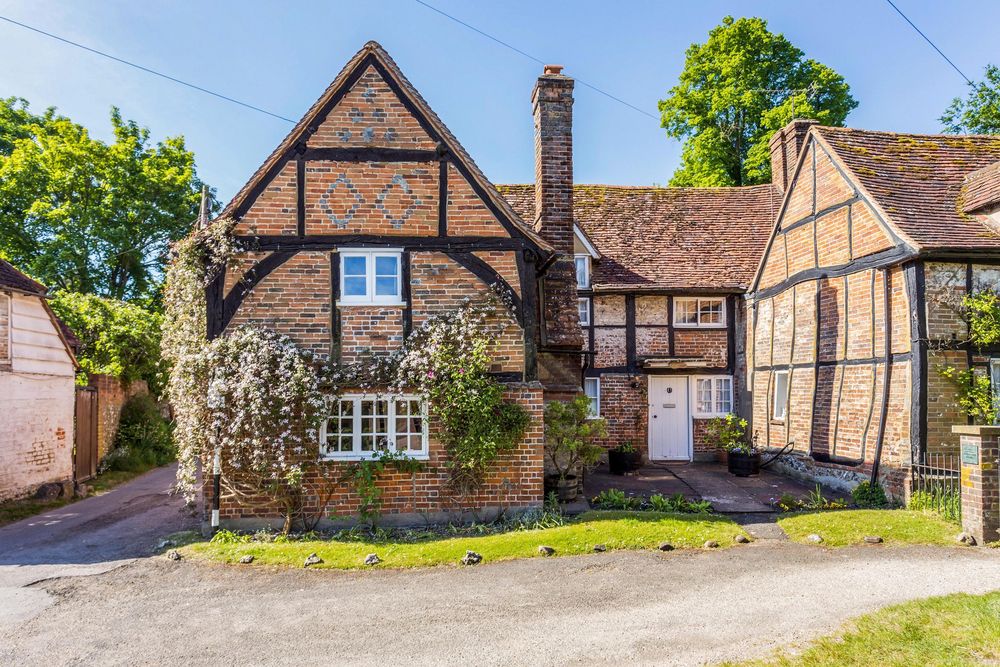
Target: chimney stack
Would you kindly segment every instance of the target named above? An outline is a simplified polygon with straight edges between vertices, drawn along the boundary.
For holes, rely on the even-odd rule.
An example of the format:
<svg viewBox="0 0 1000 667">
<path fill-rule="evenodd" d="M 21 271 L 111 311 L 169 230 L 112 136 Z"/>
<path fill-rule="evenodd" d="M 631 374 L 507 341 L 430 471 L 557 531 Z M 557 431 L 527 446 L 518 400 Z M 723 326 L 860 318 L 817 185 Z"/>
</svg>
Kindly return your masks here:
<svg viewBox="0 0 1000 667">
<path fill-rule="evenodd" d="M 539 357 L 539 377 L 548 390 L 576 393 L 580 391 L 581 377 L 581 357 L 567 352 L 582 351 L 583 339 L 579 321 L 574 254 L 572 116 L 574 80 L 561 73 L 563 68 L 559 65 L 546 65 L 534 88 L 532 96 L 535 136 L 535 194 L 536 212 L 535 229 L 555 250 L 558 256 L 548 269 L 543 279 L 542 316 L 542 348 Z M 545 354 L 553 348 L 559 348 L 560 354 Z"/>
<path fill-rule="evenodd" d="M 769 142 L 772 171 L 772 182 L 783 193 L 787 190 L 793 177 L 798 158 L 806 139 L 810 126 L 819 124 L 817 120 L 795 119 L 773 135 Z"/>
</svg>

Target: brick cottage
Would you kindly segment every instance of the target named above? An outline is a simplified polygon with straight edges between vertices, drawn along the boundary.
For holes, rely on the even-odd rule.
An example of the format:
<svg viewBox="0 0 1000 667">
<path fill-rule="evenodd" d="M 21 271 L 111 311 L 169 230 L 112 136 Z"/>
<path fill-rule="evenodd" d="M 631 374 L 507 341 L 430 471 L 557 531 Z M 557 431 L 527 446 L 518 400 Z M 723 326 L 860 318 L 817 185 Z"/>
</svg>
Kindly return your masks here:
<svg viewBox="0 0 1000 667">
<path fill-rule="evenodd" d="M 525 440 L 500 462 L 472 506 L 494 510 L 539 505 L 543 496 L 542 415 L 544 402 L 585 392 L 609 427 L 608 446 L 631 441 L 653 462 L 715 457 L 705 437 L 706 420 L 732 411 L 748 416 L 764 445 L 790 448 L 783 465 L 812 475 L 825 465 L 842 477 L 860 477 L 881 454 L 895 484 L 916 451 L 953 445 L 947 429 L 958 418 L 950 392 L 928 369 L 938 354 L 979 364 L 990 363 L 964 349 L 930 350 L 928 334 L 947 340 L 958 321 L 928 306 L 928 317 L 908 315 L 934 289 L 961 291 L 992 277 L 985 258 L 1000 246 L 986 219 L 998 191 L 995 169 L 970 182 L 964 210 L 957 203 L 966 173 L 1000 159 L 994 139 L 913 137 L 790 124 L 771 140 L 774 185 L 720 188 L 623 187 L 573 184 L 572 145 L 573 80 L 547 65 L 531 93 L 535 132 L 535 185 L 493 185 L 378 44 L 370 41 L 349 63 L 221 214 L 236 221 L 236 238 L 247 249 L 207 291 L 210 338 L 242 323 L 258 323 L 287 334 L 322 359 L 347 363 L 397 348 L 416 325 L 464 300 L 499 288 L 515 306 L 494 352 L 493 372 L 534 418 Z M 411 419 L 427 410 L 417 396 L 383 397 L 358 392 L 338 398 L 320 436 L 321 453 L 335 466 L 370 455 L 378 440 L 431 463 L 424 472 L 388 474 L 381 482 L 385 512 L 400 521 L 445 515 L 457 507 L 448 491 L 434 419 Z M 258 510 L 222 502 L 223 521 L 259 516 Z M 332 502 L 342 509 L 358 502 L 346 490 Z"/>
<path fill-rule="evenodd" d="M 962 296 L 984 288 L 1000 289 L 1000 243 L 996 215 L 1000 200 L 1000 137 L 915 135 L 816 126 L 808 121 L 795 121 L 773 139 L 774 180 L 787 193 L 749 296 L 748 373 L 754 428 L 771 448 L 788 447 L 792 453 L 781 461 L 787 470 L 844 484 L 860 480 L 875 467 L 889 490 L 905 495 L 908 469 L 931 453 L 957 453 L 959 442 L 951 427 L 967 421 L 957 404 L 957 386 L 940 372 L 947 366 L 989 373 L 995 388 L 1000 377 L 1000 349 L 974 350 L 968 342 L 968 325 L 961 315 Z"/>
</svg>

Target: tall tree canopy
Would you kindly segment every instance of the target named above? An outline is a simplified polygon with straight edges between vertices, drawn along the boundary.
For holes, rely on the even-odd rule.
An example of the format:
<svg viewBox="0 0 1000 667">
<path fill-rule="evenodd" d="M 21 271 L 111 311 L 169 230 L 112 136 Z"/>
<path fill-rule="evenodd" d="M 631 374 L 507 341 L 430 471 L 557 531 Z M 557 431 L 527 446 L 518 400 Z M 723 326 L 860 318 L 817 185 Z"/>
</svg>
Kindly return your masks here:
<svg viewBox="0 0 1000 667">
<path fill-rule="evenodd" d="M 678 83 L 659 104 L 663 125 L 669 136 L 684 140 L 682 163 L 671 179 L 671 185 L 703 187 L 758 184 L 770 182 L 769 138 L 794 118 L 814 119 L 826 125 L 842 125 L 850 111 L 858 105 L 843 77 L 827 66 L 808 58 L 782 35 L 770 32 L 764 19 L 727 17 L 711 31 L 705 44 L 691 44 L 686 53 L 686 61 Z"/>
<path fill-rule="evenodd" d="M 990 63 L 985 70 L 985 76 L 982 81 L 970 83 L 966 98 L 955 97 L 940 119 L 946 133 L 962 134 L 966 133 L 977 134 L 1000 134 L 1000 68 Z"/>
<path fill-rule="evenodd" d="M 170 242 L 187 233 L 199 210 L 201 183 L 197 176 L 193 153 L 186 148 L 183 137 L 171 137 L 152 145 L 149 130 L 123 118 L 116 107 L 110 114 L 115 141 L 109 144 L 91 137 L 85 128 L 49 109 L 40 115 L 32 113 L 23 98 L 0 99 L 0 254 L 48 285 L 78 292 L 90 292 L 118 299 L 147 299 L 158 287 Z"/>
</svg>

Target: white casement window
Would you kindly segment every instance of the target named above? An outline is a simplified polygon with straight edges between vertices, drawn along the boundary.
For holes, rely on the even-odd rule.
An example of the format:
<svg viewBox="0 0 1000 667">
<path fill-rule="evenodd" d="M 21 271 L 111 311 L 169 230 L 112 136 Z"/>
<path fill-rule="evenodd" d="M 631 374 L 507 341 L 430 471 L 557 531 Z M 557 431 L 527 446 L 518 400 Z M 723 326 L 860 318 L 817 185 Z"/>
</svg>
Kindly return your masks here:
<svg viewBox="0 0 1000 667">
<path fill-rule="evenodd" d="M 371 458 L 377 452 L 393 450 L 415 458 L 428 458 L 428 426 L 426 402 L 415 396 L 387 396 L 368 394 L 364 395 L 344 395 L 333 400 L 328 417 L 320 427 L 320 449 L 323 456 L 332 459 L 358 459 Z"/>
<path fill-rule="evenodd" d="M 359 250 L 341 250 L 340 255 L 340 304 L 353 305 L 402 305 L 401 288 L 401 252 L 394 250 L 363 251 Z"/>
<path fill-rule="evenodd" d="M 584 392 L 591 402 L 591 417 L 598 417 L 600 414 L 600 377 L 584 378 Z"/>
<path fill-rule="evenodd" d="M 579 319 L 581 326 L 590 326 L 590 300 L 587 298 L 578 298 L 578 307 Z"/>
<path fill-rule="evenodd" d="M 787 410 L 789 387 L 789 378 L 790 376 L 788 371 L 775 371 L 774 376 L 773 405 L 772 414 L 773 419 L 777 421 L 784 421 L 787 414 Z"/>
<path fill-rule="evenodd" d="M 704 298 L 683 297 L 674 299 L 674 327 L 724 327 L 726 323 L 724 298 L 718 297 Z"/>
<path fill-rule="evenodd" d="M 575 264 L 577 285 L 578 289 L 589 289 L 591 286 L 591 259 L 590 255 L 584 254 L 577 254 L 575 257 Z"/>
<path fill-rule="evenodd" d="M 696 416 L 707 417 L 723 416 L 733 411 L 733 385 L 732 378 L 728 376 L 715 376 L 711 377 L 695 377 Z"/>
</svg>

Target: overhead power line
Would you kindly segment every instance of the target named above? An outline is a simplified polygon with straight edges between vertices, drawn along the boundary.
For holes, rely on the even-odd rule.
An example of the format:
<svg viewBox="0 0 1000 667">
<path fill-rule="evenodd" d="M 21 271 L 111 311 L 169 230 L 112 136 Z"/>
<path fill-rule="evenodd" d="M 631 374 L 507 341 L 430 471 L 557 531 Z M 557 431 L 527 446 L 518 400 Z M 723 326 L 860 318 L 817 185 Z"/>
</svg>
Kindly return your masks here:
<svg viewBox="0 0 1000 667">
<path fill-rule="evenodd" d="M 947 57 L 943 51 L 935 45 L 933 41 L 914 24 L 897 6 L 892 0 L 885 0 L 943 59 L 970 85 L 973 85 L 973 81 L 963 73 L 953 61 Z"/>
<path fill-rule="evenodd" d="M 423 0 L 413 0 L 419 4 L 478 34 L 487 38 L 524 57 L 543 65 L 547 64 L 545 61 L 506 42 L 429 4 Z M 588 88 L 639 113 L 658 121 L 660 118 L 638 107 L 579 78 L 574 76 L 575 81 Z"/>
<path fill-rule="evenodd" d="M 4 16 L 0 15 L 0 19 L 9 23 L 92 53 L 189 88 L 241 106 L 248 109 L 294 124 L 296 121 L 281 115 L 189 82 L 180 79 L 139 64 L 115 56 L 99 50 Z"/>
</svg>

